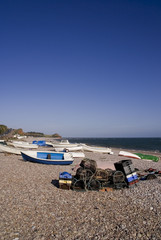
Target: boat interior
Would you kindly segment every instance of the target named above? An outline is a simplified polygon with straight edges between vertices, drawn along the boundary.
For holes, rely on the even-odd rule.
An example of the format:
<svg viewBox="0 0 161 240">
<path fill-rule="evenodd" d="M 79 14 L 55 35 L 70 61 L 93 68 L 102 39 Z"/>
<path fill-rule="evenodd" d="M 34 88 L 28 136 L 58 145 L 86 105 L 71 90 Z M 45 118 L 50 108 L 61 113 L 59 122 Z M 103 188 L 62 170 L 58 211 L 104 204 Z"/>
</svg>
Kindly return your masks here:
<svg viewBox="0 0 161 240">
<path fill-rule="evenodd" d="M 50 159 L 54 160 L 52 159 L 59 160 L 63 160 L 64 158 L 64 154 L 62 153 L 54 153 L 42 152 L 44 153 L 40 152 L 37 152 L 37 158 L 46 159 Z"/>
</svg>

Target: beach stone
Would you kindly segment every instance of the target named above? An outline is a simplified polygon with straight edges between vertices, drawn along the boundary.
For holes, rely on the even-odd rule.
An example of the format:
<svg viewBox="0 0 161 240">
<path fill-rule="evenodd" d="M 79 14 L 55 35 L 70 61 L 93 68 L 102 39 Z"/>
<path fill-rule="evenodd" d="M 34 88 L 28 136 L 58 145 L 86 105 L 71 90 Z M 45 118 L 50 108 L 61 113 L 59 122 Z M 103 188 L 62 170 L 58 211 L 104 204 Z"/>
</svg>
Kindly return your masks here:
<svg viewBox="0 0 161 240">
<path fill-rule="evenodd" d="M 72 168 L 80 163 L 81 159 L 75 159 L 72 166 L 53 166 L 37 164 L 22 161 L 21 156 L 11 155 L 5 155 L 0 152 L 0 174 L 1 182 L 0 187 L 1 197 L 0 202 L 1 206 L 0 239 L 29 240 L 53 240 L 57 239 L 76 240 L 104 239 L 117 240 L 135 240 L 142 239 L 144 240 L 159 239 L 160 235 L 161 197 L 161 185 L 157 179 L 146 181 L 140 181 L 138 185 L 130 189 L 126 188 L 109 192 L 100 192 L 96 191 L 78 192 L 70 190 L 61 190 L 51 182 L 59 178 L 59 172 L 67 171 L 72 173 Z M 119 149 L 114 150 L 114 155 L 85 152 L 86 157 L 103 163 L 102 166 L 112 165 L 116 162 L 125 159 L 118 156 Z M 161 169 L 161 160 L 157 163 L 134 159 L 132 164 L 140 170 L 151 168 Z"/>
</svg>

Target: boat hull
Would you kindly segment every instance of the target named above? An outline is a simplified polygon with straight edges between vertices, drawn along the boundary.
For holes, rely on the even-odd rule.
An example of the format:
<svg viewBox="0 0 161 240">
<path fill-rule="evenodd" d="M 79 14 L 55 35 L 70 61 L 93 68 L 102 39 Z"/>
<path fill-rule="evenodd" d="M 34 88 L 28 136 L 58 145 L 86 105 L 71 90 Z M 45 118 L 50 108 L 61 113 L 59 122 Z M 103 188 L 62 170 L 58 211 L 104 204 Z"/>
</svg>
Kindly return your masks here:
<svg viewBox="0 0 161 240">
<path fill-rule="evenodd" d="M 75 151 L 79 151 L 83 150 L 83 147 L 81 146 L 77 146 L 75 147 L 69 147 L 63 148 L 65 147 L 58 147 L 53 149 L 57 152 L 67 151 L 71 152 Z"/>
<path fill-rule="evenodd" d="M 17 149 L 13 147 L 8 147 L 10 146 L 0 144 L 0 152 L 4 152 L 13 154 L 20 155 L 21 154 L 19 149 Z"/>
<path fill-rule="evenodd" d="M 64 153 L 59 153 L 43 152 L 37 152 L 37 153 L 39 157 L 34 156 L 36 157 L 30 155 L 30 154 L 23 152 L 21 152 L 21 154 L 24 160 L 27 161 L 33 162 L 36 163 L 52 165 L 69 165 L 73 163 L 73 158 L 71 157 L 72 158 L 63 159 Z M 48 154 L 50 154 L 51 158 L 52 159 L 45 159 L 45 156 Z M 42 155 L 43 158 L 40 158 L 41 156 Z"/>
<path fill-rule="evenodd" d="M 151 155 L 144 154 L 140 153 L 134 153 L 137 155 L 142 159 L 146 160 L 155 161 L 153 162 L 158 162 L 159 161 L 159 157 Z"/>
<path fill-rule="evenodd" d="M 76 147 L 80 146 L 80 144 L 53 144 L 53 147 L 56 148 L 63 148 Z"/>
<path fill-rule="evenodd" d="M 27 143 L 29 142 L 18 142 L 14 141 L 12 142 L 7 142 L 7 145 L 10 146 L 17 148 L 23 148 L 30 149 L 34 149 L 38 148 L 38 145 Z"/>
<path fill-rule="evenodd" d="M 70 154 L 71 154 L 73 158 L 85 158 L 85 154 L 82 152 L 70 152 Z"/>
<path fill-rule="evenodd" d="M 95 152 L 104 153 L 113 154 L 113 153 L 110 148 L 97 147 L 93 147 L 85 145 L 84 144 L 83 149 L 84 151 Z"/>
<path fill-rule="evenodd" d="M 119 156 L 124 156 L 125 157 L 137 159 L 142 159 L 140 157 L 135 154 L 128 152 L 124 151 L 120 151 L 119 154 Z"/>
</svg>

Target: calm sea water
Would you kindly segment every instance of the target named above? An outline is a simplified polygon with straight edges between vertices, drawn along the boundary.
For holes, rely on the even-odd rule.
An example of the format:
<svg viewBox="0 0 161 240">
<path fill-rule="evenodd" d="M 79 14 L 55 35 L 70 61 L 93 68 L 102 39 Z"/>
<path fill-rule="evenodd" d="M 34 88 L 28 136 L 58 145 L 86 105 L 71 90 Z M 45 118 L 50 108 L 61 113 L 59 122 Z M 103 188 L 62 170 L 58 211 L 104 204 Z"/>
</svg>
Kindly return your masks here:
<svg viewBox="0 0 161 240">
<path fill-rule="evenodd" d="M 138 150 L 143 150 L 150 151 L 161 152 L 161 138 L 68 138 L 71 143 L 83 143 L 95 146 L 112 147 L 129 149 Z"/>
</svg>

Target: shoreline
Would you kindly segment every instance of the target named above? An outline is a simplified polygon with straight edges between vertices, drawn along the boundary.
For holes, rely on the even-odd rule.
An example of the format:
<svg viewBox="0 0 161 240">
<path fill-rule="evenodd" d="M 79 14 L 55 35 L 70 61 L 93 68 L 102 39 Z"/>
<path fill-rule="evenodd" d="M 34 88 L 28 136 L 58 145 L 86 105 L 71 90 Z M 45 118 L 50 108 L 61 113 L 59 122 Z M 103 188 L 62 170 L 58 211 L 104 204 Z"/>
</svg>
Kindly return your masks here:
<svg viewBox="0 0 161 240">
<path fill-rule="evenodd" d="M 108 147 L 112 149 L 112 151 L 114 150 L 119 151 L 117 150 L 121 151 L 125 151 L 134 153 L 139 152 L 147 154 L 152 154 L 152 155 L 154 154 L 161 157 L 161 152 L 158 151 L 160 150 L 141 150 L 129 148 L 117 147 L 110 147 L 110 146 Z M 44 140 L 48 142 L 52 141 L 57 142 L 57 139 L 50 138 L 40 137 L 29 137 L 25 140 L 27 141 L 31 143 L 32 143 L 32 141 L 36 139 L 37 141 L 41 141 Z M 103 147 L 105 146 L 99 145 L 91 145 L 89 146 L 98 147 Z M 70 142 L 70 137 L 69 140 Z M 82 143 L 77 143 L 80 144 Z"/>
</svg>

